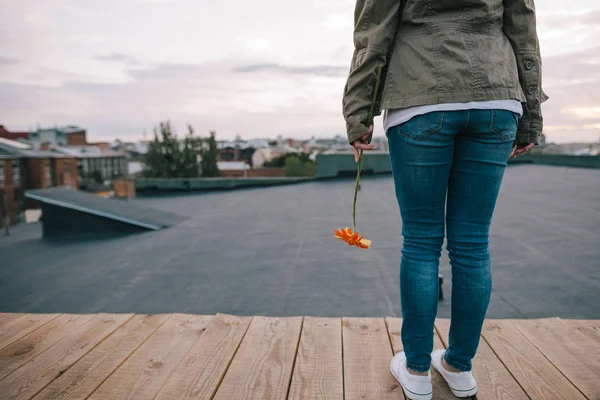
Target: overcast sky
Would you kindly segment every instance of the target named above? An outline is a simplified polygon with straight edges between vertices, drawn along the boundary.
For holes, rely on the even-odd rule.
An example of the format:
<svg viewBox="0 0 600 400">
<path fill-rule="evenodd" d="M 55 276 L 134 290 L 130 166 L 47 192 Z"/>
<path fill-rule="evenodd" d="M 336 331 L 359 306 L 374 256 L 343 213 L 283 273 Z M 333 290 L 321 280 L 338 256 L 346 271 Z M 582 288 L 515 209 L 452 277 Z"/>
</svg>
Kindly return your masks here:
<svg viewBox="0 0 600 400">
<path fill-rule="evenodd" d="M 341 96 L 352 52 L 352 30 L 353 0 L 212 0 L 0 0 L 0 123 L 14 130 L 52 125 L 77 124 L 87 128 L 91 140 L 139 139 L 162 119 L 170 119 L 181 133 L 189 122 L 200 135 L 214 128 L 221 139 L 233 138 L 237 133 L 244 138 L 286 136 L 306 137 L 345 134 L 341 109 Z M 600 4 L 597 0 L 537 0 L 538 26 L 544 62 L 544 89 L 551 99 L 543 105 L 546 130 L 550 141 L 597 141 L 600 136 Z M 376 133 L 383 134 L 379 118 Z"/>
</svg>

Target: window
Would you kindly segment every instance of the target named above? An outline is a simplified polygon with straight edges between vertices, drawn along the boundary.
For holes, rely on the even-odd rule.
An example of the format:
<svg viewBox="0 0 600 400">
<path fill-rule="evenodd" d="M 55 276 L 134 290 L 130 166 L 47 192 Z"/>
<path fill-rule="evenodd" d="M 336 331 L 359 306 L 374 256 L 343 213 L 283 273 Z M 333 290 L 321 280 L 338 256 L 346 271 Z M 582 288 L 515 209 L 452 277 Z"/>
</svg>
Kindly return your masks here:
<svg viewBox="0 0 600 400">
<path fill-rule="evenodd" d="M 70 162 L 68 161 L 64 161 L 64 173 L 63 182 L 64 186 L 71 186 L 71 182 L 70 167 Z"/>
<path fill-rule="evenodd" d="M 5 185 L 5 174 L 4 163 L 1 159 L 0 162 L 0 187 L 4 187 Z"/>
<path fill-rule="evenodd" d="M 44 168 L 44 178 L 47 186 L 52 186 L 51 168 L 50 161 L 51 160 L 46 160 Z"/>
<path fill-rule="evenodd" d="M 16 188 L 21 186 L 21 172 L 20 165 L 19 161 L 15 160 L 12 163 L 13 184 Z"/>
</svg>

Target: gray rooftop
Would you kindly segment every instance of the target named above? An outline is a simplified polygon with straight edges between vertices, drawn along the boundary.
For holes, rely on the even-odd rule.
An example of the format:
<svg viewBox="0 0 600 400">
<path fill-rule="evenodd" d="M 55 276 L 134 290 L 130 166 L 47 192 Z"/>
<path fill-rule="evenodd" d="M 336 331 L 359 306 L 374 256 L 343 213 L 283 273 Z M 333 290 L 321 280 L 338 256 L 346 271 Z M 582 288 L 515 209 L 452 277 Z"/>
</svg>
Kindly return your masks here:
<svg viewBox="0 0 600 400">
<path fill-rule="evenodd" d="M 100 241 L 47 241 L 41 239 L 41 227 L 37 224 L 16 227 L 10 237 L 0 236 L 0 312 L 127 312 L 150 313 L 178 312 L 212 314 L 218 312 L 242 315 L 388 316 L 400 314 L 398 280 L 401 237 L 401 225 L 391 177 L 364 178 L 359 199 L 358 227 L 374 243 L 370 252 L 353 249 L 335 241 L 331 230 L 350 224 L 353 180 L 313 182 L 290 186 L 134 200 L 136 204 L 178 214 L 187 219 L 173 228 Z M 600 319 L 600 171 L 529 165 L 509 167 L 499 201 L 491 238 L 494 286 L 488 317 L 493 318 L 528 318 L 552 316 Z M 445 253 L 441 262 L 446 298 L 439 306 L 439 317 L 449 317 L 450 267 Z"/>
<path fill-rule="evenodd" d="M 0 155 L 4 158 L 66 158 L 66 156 L 59 154 L 54 153 L 50 151 L 38 150 L 33 150 L 26 147 L 30 146 L 23 146 L 23 143 L 0 138 Z"/>
<path fill-rule="evenodd" d="M 175 225 L 184 219 L 181 215 L 175 214 L 141 206 L 139 203 L 132 203 L 124 201 L 103 198 L 92 194 L 60 187 L 53 187 L 44 189 L 30 190 L 26 192 L 26 197 L 40 201 L 49 204 L 129 224 L 152 230 L 157 230 Z"/>
</svg>

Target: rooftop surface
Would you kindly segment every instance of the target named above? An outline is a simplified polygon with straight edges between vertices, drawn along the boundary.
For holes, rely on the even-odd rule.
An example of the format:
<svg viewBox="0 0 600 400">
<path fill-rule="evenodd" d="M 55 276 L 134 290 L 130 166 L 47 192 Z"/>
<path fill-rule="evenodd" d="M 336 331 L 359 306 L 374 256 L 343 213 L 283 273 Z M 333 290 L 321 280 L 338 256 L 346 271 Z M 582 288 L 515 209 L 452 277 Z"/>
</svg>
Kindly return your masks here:
<svg viewBox="0 0 600 400">
<path fill-rule="evenodd" d="M 142 207 L 126 202 L 119 202 L 103 198 L 86 192 L 57 187 L 34 190 L 27 191 L 26 197 L 40 201 L 43 203 L 98 216 L 148 229 L 155 230 L 175 225 L 184 219 L 180 215 L 150 208 Z"/>
<path fill-rule="evenodd" d="M 56 312 L 79 313 L 112 312 L 217 314 L 280 316 L 328 316 L 371 317 L 400 315 L 398 279 L 401 238 L 401 224 L 391 176 L 364 178 L 359 198 L 357 223 L 359 230 L 374 242 L 372 249 L 367 251 L 347 247 L 333 239 L 333 229 L 350 225 L 353 180 L 318 181 L 289 186 L 153 198 L 142 198 L 132 201 L 146 207 L 178 214 L 187 219 L 178 225 L 161 231 L 93 241 L 49 241 L 41 239 L 41 226 L 37 224 L 16 226 L 10 237 L 0 236 L 0 312 Z M 551 317 L 599 319 L 600 312 L 600 171 L 546 166 L 521 165 L 508 167 L 492 229 L 491 245 L 494 285 L 488 318 L 534 318 Z M 439 317 L 450 316 L 450 268 L 445 251 L 440 264 L 446 299 L 439 304 Z"/>
</svg>

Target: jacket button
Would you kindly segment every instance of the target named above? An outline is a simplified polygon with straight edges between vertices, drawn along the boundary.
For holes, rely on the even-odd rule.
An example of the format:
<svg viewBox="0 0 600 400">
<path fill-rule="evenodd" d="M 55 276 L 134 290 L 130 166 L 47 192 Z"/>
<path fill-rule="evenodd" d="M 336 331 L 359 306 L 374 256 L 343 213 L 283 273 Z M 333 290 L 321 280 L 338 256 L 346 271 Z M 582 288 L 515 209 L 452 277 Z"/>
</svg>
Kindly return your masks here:
<svg viewBox="0 0 600 400">
<path fill-rule="evenodd" d="M 531 86 L 528 89 L 528 94 L 533 95 L 535 92 L 535 87 Z"/>
<path fill-rule="evenodd" d="M 525 66 L 527 70 L 531 70 L 533 68 L 534 64 L 533 62 L 529 61 L 528 60 L 525 64 Z"/>
</svg>

